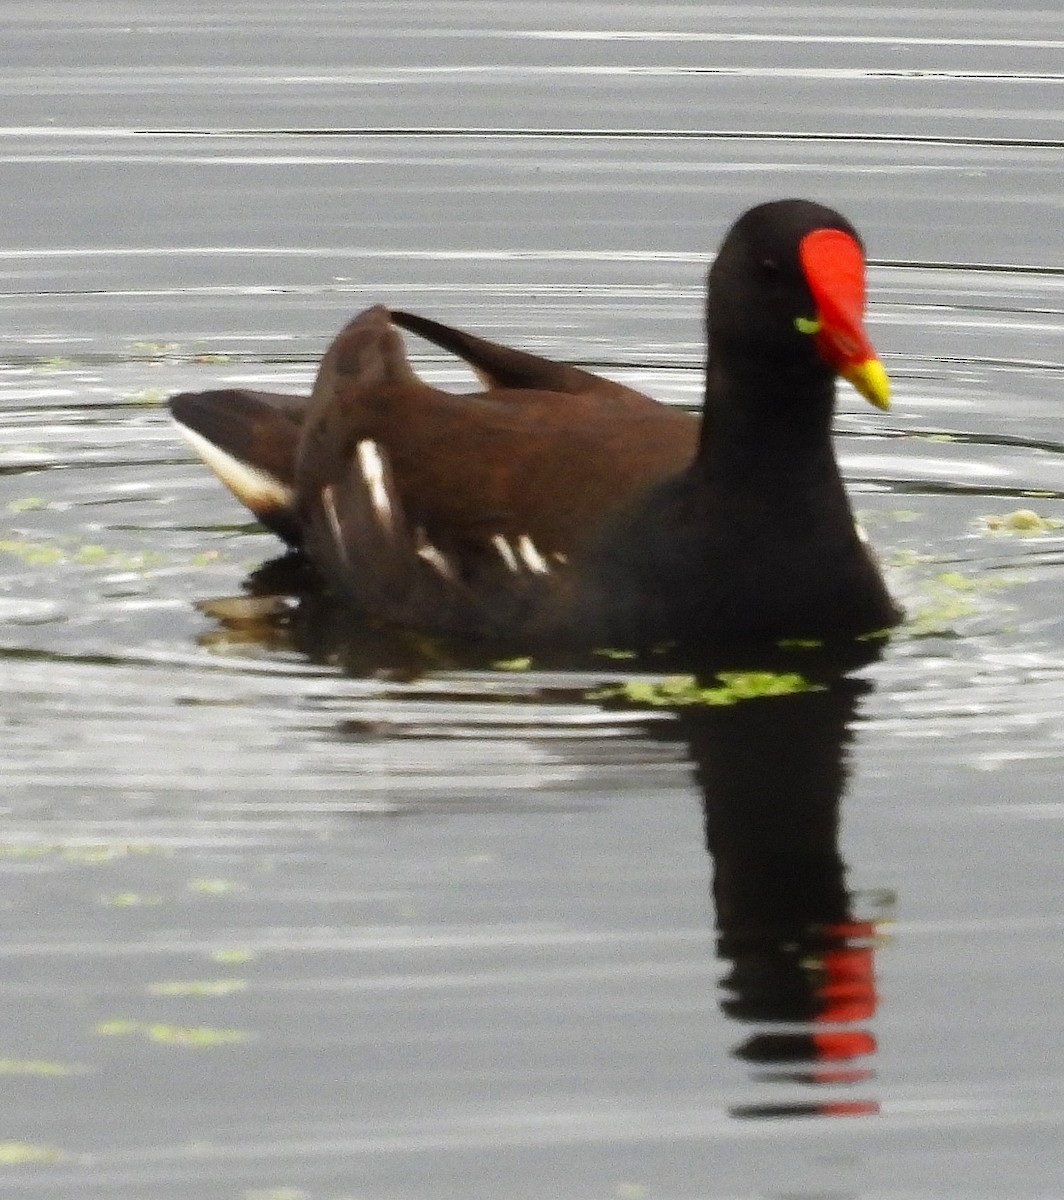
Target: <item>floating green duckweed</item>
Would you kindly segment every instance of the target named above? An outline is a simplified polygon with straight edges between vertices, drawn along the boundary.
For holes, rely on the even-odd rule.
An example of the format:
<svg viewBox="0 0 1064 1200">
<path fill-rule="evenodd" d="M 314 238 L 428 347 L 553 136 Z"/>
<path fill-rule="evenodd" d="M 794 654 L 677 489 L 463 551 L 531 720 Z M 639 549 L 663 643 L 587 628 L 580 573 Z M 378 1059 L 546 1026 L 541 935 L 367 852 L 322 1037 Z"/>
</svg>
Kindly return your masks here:
<svg viewBox="0 0 1064 1200">
<path fill-rule="evenodd" d="M 992 533 L 999 534 L 1012 534 L 1024 537 L 1035 536 L 1064 527 L 1064 521 L 1054 518 L 1042 517 L 1032 509 L 1018 509 L 1009 513 L 997 515 L 986 515 L 980 518 L 983 528 Z"/>
<path fill-rule="evenodd" d="M 623 1182 L 616 1187 L 615 1194 L 618 1200 L 646 1200 L 649 1194 L 647 1188 L 643 1184 L 634 1182 Z"/>
<path fill-rule="evenodd" d="M 163 897 L 159 895 L 148 895 L 132 892 L 124 892 L 115 894 L 104 898 L 104 903 L 112 907 L 140 907 L 155 906 L 163 903 Z"/>
<path fill-rule="evenodd" d="M 125 394 L 122 399 L 127 403 L 149 407 L 160 406 L 165 398 L 165 394 L 162 390 L 155 388 L 147 388 Z"/>
<path fill-rule="evenodd" d="M 54 844 L 46 843 L 0 843 L 0 858 L 25 859 L 44 857 L 59 852 L 62 848 Z"/>
<path fill-rule="evenodd" d="M 163 981 L 147 985 L 147 992 L 152 995 L 167 996 L 224 997 L 247 989 L 247 981 L 242 979 L 219 979 L 215 980 L 183 981 Z"/>
<path fill-rule="evenodd" d="M 6 507 L 9 512 L 16 513 L 22 513 L 42 510 L 49 506 L 48 501 L 41 497 L 31 496 L 13 500 L 7 503 Z"/>
<path fill-rule="evenodd" d="M 51 1077 L 63 1077 L 86 1073 L 88 1068 L 82 1065 L 46 1060 L 32 1060 L 0 1059 L 0 1075 L 14 1076 Z"/>
<path fill-rule="evenodd" d="M 100 1036 L 111 1037 L 127 1036 L 137 1033 L 140 1028 L 140 1022 L 123 1018 L 116 1018 L 105 1021 L 98 1022 L 95 1027 L 95 1033 Z"/>
<path fill-rule="evenodd" d="M 177 351 L 178 345 L 174 342 L 152 341 L 135 341 L 131 343 L 130 348 L 134 355 L 140 357 L 146 355 L 154 358 L 167 356 Z"/>
<path fill-rule="evenodd" d="M 221 879 L 205 879 L 201 878 L 188 881 L 187 888 L 192 891 L 210 895 L 223 895 L 242 890 L 242 884 L 233 881 Z"/>
<path fill-rule="evenodd" d="M 185 1027 L 162 1022 L 151 1022 L 126 1019 L 115 1019 L 97 1023 L 95 1030 L 98 1036 L 115 1037 L 141 1036 L 152 1042 L 169 1045 L 196 1047 L 210 1047 L 248 1043 L 255 1039 L 255 1034 L 246 1030 L 205 1027 Z"/>
<path fill-rule="evenodd" d="M 61 847 L 62 857 L 69 861 L 89 864 L 104 863 L 135 855 L 141 856 L 171 853 L 167 849 L 148 843 L 128 842 L 100 843 L 66 846 Z"/>
<path fill-rule="evenodd" d="M 821 686 L 810 682 L 798 673 L 779 673 L 764 671 L 718 673 L 719 686 L 707 687 L 701 686 L 695 676 L 689 675 L 669 677 L 661 680 L 631 680 L 604 688 L 589 694 L 589 699 L 622 699 L 631 703 L 656 707 L 697 706 L 721 706 L 735 704 L 746 700 L 822 690 Z"/>
<path fill-rule="evenodd" d="M 621 649 L 609 647 L 599 647 L 591 651 L 594 655 L 612 660 L 628 660 L 638 658 L 638 653 L 633 650 Z"/>
<path fill-rule="evenodd" d="M 203 1027 L 184 1027 L 163 1023 L 152 1023 L 144 1027 L 144 1032 L 150 1041 L 171 1045 L 199 1047 L 211 1047 L 225 1045 L 242 1044 L 254 1040 L 255 1034 L 246 1030 Z"/>
<path fill-rule="evenodd" d="M 947 571 L 940 573 L 934 577 L 934 583 L 943 588 L 963 592 L 975 592 L 978 587 L 978 580 L 956 571 Z"/>
<path fill-rule="evenodd" d="M 530 657 L 516 657 L 511 659 L 507 659 L 497 660 L 492 663 L 492 667 L 498 670 L 519 672 L 531 670 L 532 660 Z"/>
<path fill-rule="evenodd" d="M 963 587 L 956 591 L 940 581 L 940 587 L 932 589 L 932 596 L 907 615 L 906 627 L 918 636 L 948 632 L 957 621 L 974 616 L 978 611 L 978 607 L 969 589 Z"/>
<path fill-rule="evenodd" d="M 20 559 L 24 564 L 32 566 L 50 565 L 64 561 L 67 556 L 61 548 L 54 545 L 9 537 L 0 539 L 0 554 L 11 555 Z"/>
<path fill-rule="evenodd" d="M 0 842 L 0 859 L 29 859 L 53 856 L 75 863 L 94 864 L 105 863 L 133 855 L 170 854 L 169 850 L 149 843 L 127 842 L 75 844 L 71 845 L 58 842 Z"/>
<path fill-rule="evenodd" d="M 935 636 L 955 633 L 954 626 L 959 622 L 991 611 L 986 594 L 1015 586 L 1022 581 L 1019 577 L 997 574 L 991 577 L 966 575 L 958 571 L 942 571 L 922 584 L 923 597 L 920 603 L 911 607 L 902 628 L 914 637 Z"/>
<path fill-rule="evenodd" d="M 862 634 L 856 635 L 855 641 L 863 643 L 878 641 L 884 641 L 890 638 L 894 631 L 892 627 L 883 627 L 883 628 L 872 630 Z"/>
<path fill-rule="evenodd" d="M 901 568 L 910 567 L 935 561 L 935 556 L 925 553 L 921 553 L 910 547 L 899 547 L 889 553 L 886 560 L 891 566 Z"/>
<path fill-rule="evenodd" d="M 0 553 L 16 557 L 28 566 L 47 566 L 66 563 L 72 563 L 83 566 L 103 566 L 111 570 L 142 571 L 159 566 L 167 562 L 164 555 L 151 551 L 128 553 L 93 544 L 74 546 L 60 543 L 36 541 L 17 536 L 0 537 Z"/>
<path fill-rule="evenodd" d="M 226 964 L 242 964 L 254 961 L 258 958 L 257 952 L 247 949 L 233 948 L 231 949 L 219 949 L 211 952 L 210 957 L 215 962 Z"/>
<path fill-rule="evenodd" d="M 63 1152 L 56 1147 L 40 1144 L 17 1142 L 0 1142 L 0 1166 L 14 1165 L 54 1163 L 60 1161 L 64 1156 Z"/>
</svg>

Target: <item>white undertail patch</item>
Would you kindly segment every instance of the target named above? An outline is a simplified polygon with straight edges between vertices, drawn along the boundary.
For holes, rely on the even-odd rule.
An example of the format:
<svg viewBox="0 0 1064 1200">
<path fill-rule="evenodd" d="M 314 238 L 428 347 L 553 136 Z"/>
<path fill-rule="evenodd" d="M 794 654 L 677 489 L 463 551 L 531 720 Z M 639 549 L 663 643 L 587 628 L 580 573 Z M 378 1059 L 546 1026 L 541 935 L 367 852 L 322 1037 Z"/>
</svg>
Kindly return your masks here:
<svg viewBox="0 0 1064 1200">
<path fill-rule="evenodd" d="M 517 552 L 529 571 L 535 574 L 550 574 L 550 566 L 527 534 L 523 534 L 517 539 L 516 546 Z"/>
<path fill-rule="evenodd" d="M 174 424 L 183 437 L 202 460 L 233 493 L 237 498 L 256 514 L 290 508 L 294 501 L 294 491 L 275 476 L 228 453 L 216 444 L 175 419 Z"/>
<path fill-rule="evenodd" d="M 390 532 L 393 527 L 393 512 L 386 479 L 384 462 L 377 444 L 371 440 L 363 440 L 357 444 L 356 453 L 360 470 L 368 488 L 372 505 L 379 521 L 384 528 Z"/>
</svg>

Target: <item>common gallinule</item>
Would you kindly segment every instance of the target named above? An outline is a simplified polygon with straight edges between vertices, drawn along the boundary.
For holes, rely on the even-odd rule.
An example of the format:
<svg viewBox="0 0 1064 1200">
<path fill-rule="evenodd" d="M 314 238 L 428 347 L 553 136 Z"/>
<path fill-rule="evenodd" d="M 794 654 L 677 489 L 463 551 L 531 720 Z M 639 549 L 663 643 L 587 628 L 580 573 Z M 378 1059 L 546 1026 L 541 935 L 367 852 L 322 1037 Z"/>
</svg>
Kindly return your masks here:
<svg viewBox="0 0 1064 1200">
<path fill-rule="evenodd" d="M 702 422 L 618 384 L 403 312 L 371 307 L 343 329 L 323 358 L 310 398 L 237 390 L 179 394 L 170 401 L 173 419 L 202 458 L 263 523 L 308 556 L 329 583 L 360 611 L 396 622 L 483 638 L 645 647 L 666 641 L 712 646 L 747 640 L 858 634 L 890 626 L 901 616 L 854 521 L 830 440 L 837 374 L 846 377 L 874 406 L 888 408 L 889 383 L 863 329 L 864 257 L 858 234 L 840 214 L 807 200 L 783 200 L 751 208 L 731 228 L 710 271 L 706 318 L 708 349 Z M 414 332 L 464 358 L 485 384 L 483 393 L 454 394 L 426 385 L 411 369 L 397 327 Z"/>
</svg>

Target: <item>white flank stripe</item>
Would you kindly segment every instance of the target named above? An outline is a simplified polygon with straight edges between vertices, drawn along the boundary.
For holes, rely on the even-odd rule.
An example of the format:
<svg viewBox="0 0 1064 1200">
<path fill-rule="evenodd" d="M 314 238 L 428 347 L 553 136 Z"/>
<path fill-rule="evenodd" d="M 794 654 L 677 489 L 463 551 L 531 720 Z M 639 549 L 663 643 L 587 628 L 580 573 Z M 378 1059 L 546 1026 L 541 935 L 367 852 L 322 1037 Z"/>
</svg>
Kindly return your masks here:
<svg viewBox="0 0 1064 1200">
<path fill-rule="evenodd" d="M 323 508 L 327 518 L 334 543 L 340 558 L 345 566 L 350 566 L 342 529 L 335 506 L 332 486 L 328 486 L 322 490 L 321 497 Z"/>
<path fill-rule="evenodd" d="M 360 469 L 369 491 L 372 504 L 379 521 L 387 530 L 391 531 L 393 522 L 392 508 L 385 476 L 384 464 L 376 443 L 370 440 L 364 440 L 358 443 L 356 450 Z"/>
<path fill-rule="evenodd" d="M 453 583 L 457 582 L 457 577 L 451 564 L 444 554 L 432 543 L 428 539 L 423 529 L 419 529 L 418 534 L 416 551 L 417 555 L 432 567 L 440 575 L 449 582 Z"/>
<path fill-rule="evenodd" d="M 518 573 L 520 568 L 516 557 L 507 539 L 501 534 L 492 535 L 491 541 L 505 564 L 508 570 L 514 573 Z"/>
<path fill-rule="evenodd" d="M 550 566 L 535 546 L 528 534 L 523 534 L 517 539 L 516 548 L 520 557 L 531 572 L 537 574 L 550 574 Z"/>
</svg>

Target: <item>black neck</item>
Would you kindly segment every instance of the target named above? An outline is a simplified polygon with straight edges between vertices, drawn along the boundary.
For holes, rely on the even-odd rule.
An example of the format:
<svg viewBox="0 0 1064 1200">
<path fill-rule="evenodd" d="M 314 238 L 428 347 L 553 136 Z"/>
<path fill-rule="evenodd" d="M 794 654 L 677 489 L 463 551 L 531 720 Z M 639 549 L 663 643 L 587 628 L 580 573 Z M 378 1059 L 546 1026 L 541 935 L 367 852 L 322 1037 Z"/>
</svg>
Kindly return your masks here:
<svg viewBox="0 0 1064 1200">
<path fill-rule="evenodd" d="M 712 359 L 706 371 L 706 393 L 699 450 L 695 468 L 714 489 L 725 488 L 731 494 L 780 492 L 793 495 L 796 484 L 803 479 L 838 482 L 841 487 L 830 434 L 835 400 L 834 374 L 820 364 L 790 364 L 784 369 L 766 369 L 762 364 L 729 363 L 725 369 Z"/>
</svg>

